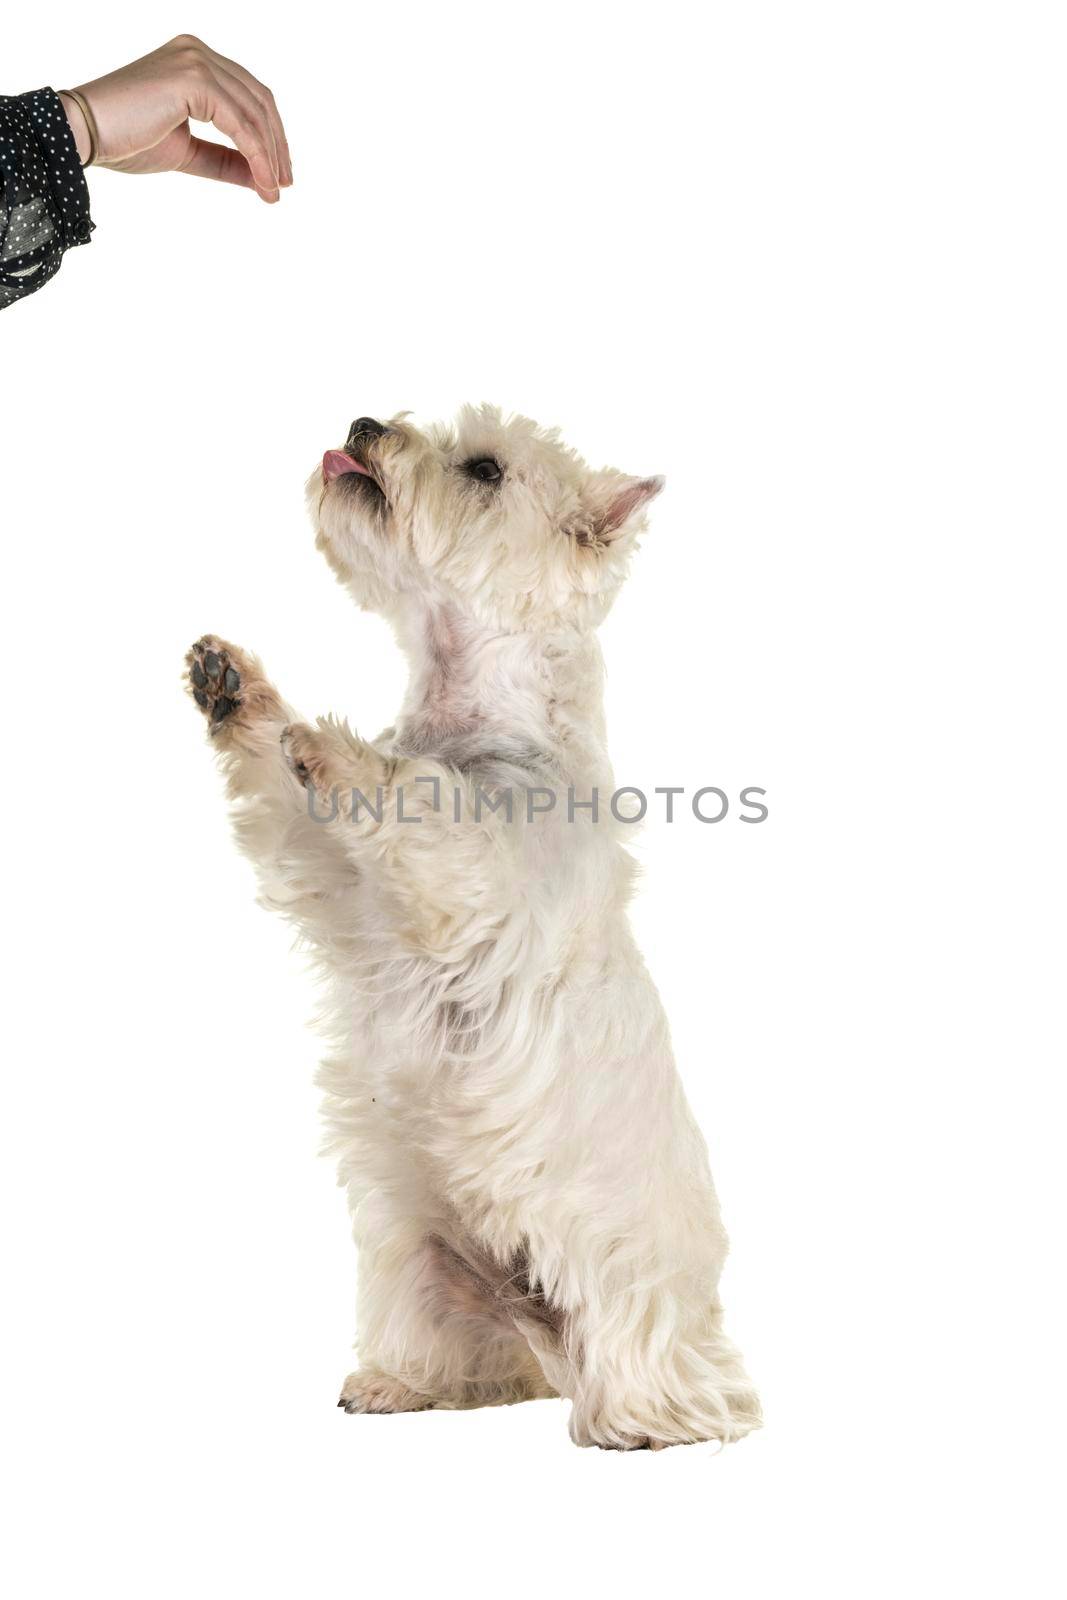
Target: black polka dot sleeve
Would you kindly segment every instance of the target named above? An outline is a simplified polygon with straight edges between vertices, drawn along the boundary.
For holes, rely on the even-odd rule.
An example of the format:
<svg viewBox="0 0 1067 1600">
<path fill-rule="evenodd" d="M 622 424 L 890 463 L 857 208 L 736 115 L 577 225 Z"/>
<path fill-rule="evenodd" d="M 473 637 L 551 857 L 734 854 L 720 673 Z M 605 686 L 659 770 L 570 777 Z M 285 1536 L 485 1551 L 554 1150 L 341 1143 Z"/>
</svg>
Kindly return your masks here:
<svg viewBox="0 0 1067 1600">
<path fill-rule="evenodd" d="M 0 310 L 38 289 L 58 271 L 64 252 L 72 246 L 87 243 L 94 226 L 90 218 L 89 196 L 76 145 L 60 100 L 52 89 L 45 88 L 15 97 L 0 97 Z"/>
</svg>

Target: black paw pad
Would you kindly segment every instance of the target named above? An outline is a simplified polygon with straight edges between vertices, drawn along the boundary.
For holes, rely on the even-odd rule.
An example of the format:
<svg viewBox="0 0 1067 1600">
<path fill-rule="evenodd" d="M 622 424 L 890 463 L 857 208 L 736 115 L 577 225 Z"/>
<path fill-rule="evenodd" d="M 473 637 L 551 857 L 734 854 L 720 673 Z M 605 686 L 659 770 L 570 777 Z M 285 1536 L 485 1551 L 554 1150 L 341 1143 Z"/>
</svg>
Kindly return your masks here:
<svg viewBox="0 0 1067 1600">
<path fill-rule="evenodd" d="M 194 645 L 189 655 L 189 680 L 195 702 L 207 715 L 213 730 L 236 712 L 241 703 L 239 692 L 241 680 L 239 671 L 231 662 L 228 651 L 224 648 L 216 648 L 213 642 L 203 638 Z"/>
</svg>

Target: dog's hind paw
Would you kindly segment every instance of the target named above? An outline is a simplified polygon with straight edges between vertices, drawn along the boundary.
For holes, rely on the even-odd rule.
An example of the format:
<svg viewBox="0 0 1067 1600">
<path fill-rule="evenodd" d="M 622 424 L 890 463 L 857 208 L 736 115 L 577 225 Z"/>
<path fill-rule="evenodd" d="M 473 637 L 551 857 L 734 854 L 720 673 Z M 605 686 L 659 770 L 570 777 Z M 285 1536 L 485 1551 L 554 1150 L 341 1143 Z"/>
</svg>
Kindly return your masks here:
<svg viewBox="0 0 1067 1600">
<path fill-rule="evenodd" d="M 351 1374 L 346 1378 L 337 1404 L 349 1414 L 388 1414 L 432 1409 L 435 1401 L 411 1389 L 400 1380 L 383 1373 L 369 1370 L 361 1370 Z"/>
</svg>

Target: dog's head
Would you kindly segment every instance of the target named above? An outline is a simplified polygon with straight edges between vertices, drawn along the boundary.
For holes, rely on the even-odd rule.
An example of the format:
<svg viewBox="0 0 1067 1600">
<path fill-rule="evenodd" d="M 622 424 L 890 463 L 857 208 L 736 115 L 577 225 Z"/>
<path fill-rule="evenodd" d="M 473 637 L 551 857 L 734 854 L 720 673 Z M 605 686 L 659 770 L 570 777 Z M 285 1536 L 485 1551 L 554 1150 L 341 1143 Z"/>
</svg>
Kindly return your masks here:
<svg viewBox="0 0 1067 1600">
<path fill-rule="evenodd" d="M 352 424 L 343 450 L 328 450 L 308 483 L 308 499 L 320 547 L 361 605 L 395 617 L 410 595 L 452 605 L 486 626 L 512 631 L 594 627 L 605 615 L 623 579 L 647 503 L 664 486 L 661 477 L 635 478 L 613 469 L 592 470 L 551 431 L 521 417 L 503 418 L 496 408 L 465 408 L 455 428 L 416 429 L 403 415 L 385 424 L 364 416 Z"/>
</svg>

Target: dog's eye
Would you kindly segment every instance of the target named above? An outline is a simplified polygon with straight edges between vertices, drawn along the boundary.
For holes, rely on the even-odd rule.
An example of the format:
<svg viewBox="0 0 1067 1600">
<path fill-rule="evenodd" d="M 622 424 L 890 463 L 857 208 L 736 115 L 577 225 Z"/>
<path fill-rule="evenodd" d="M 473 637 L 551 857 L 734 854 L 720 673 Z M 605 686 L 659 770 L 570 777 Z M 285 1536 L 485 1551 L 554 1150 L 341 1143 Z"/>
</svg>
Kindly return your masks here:
<svg viewBox="0 0 1067 1600">
<path fill-rule="evenodd" d="M 499 463 L 493 458 L 477 458 L 466 463 L 465 469 L 469 476 L 479 481 L 489 483 L 496 483 L 500 481 L 503 475 L 503 470 Z"/>
</svg>

